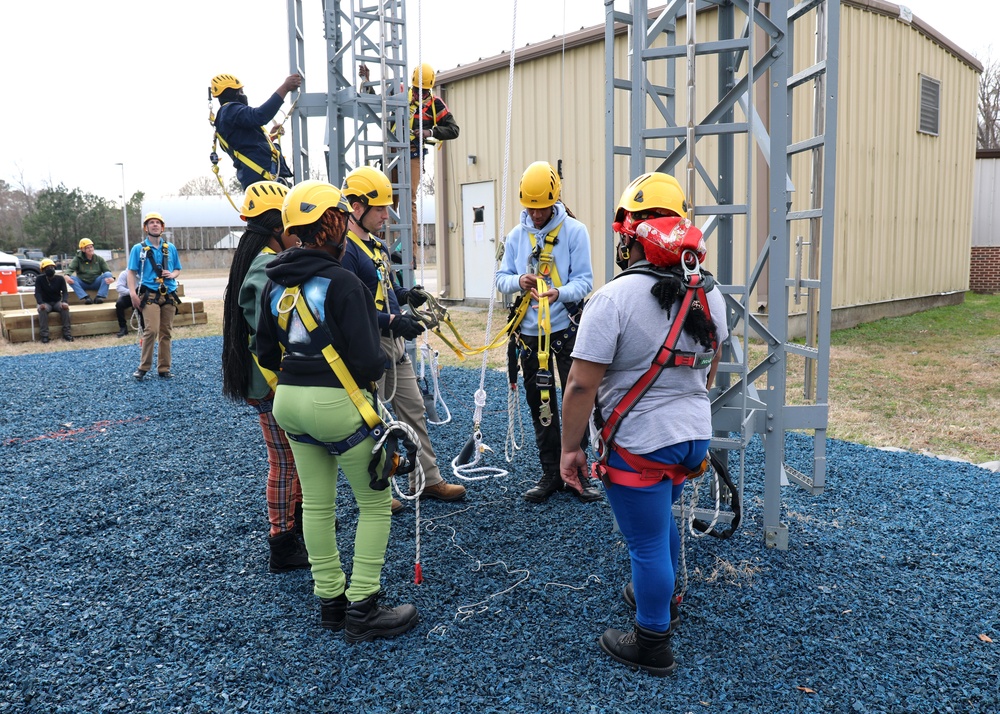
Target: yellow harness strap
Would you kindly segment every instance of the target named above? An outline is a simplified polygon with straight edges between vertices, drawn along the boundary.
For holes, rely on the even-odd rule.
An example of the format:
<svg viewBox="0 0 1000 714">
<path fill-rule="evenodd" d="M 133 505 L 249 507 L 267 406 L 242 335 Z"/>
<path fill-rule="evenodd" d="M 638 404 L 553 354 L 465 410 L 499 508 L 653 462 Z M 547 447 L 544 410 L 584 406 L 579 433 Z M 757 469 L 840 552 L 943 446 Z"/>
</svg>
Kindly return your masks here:
<svg viewBox="0 0 1000 714">
<path fill-rule="evenodd" d="M 265 368 L 261 365 L 257 356 L 255 353 L 251 352 L 254 361 L 258 369 L 264 377 L 272 391 L 276 389 L 278 378 L 277 373 Z M 277 253 L 267 245 L 259 252 L 262 254 L 276 255 Z M 284 352 L 284 348 L 282 345 L 281 348 L 282 353 Z"/>
<path fill-rule="evenodd" d="M 562 282 L 551 254 L 558 234 L 563 224 L 561 222 L 555 229 L 545 236 L 543 246 L 538 258 L 536 291 L 539 295 L 538 320 L 539 329 L 538 352 L 538 371 L 548 373 L 550 383 L 553 382 L 549 367 L 551 335 L 550 304 L 545 294 L 549 288 L 547 278 L 551 280 L 552 287 L 559 288 Z M 541 401 L 538 421 L 544 426 L 548 426 L 552 419 L 550 388 L 541 388 L 539 392 Z M 533 253 L 537 246 L 534 234 L 528 232 Z"/>
<path fill-rule="evenodd" d="M 363 394 L 346 365 L 331 343 L 327 340 L 327 345 L 323 348 L 322 353 L 331 368 L 336 375 L 368 426 L 373 427 L 384 422 Z M 278 304 L 278 324 L 287 333 L 292 309 L 296 311 L 305 328 L 312 334 L 320 328 L 300 291 L 300 286 L 287 287 Z M 290 300 L 291 304 L 286 303 L 286 299 Z"/>
<path fill-rule="evenodd" d="M 237 159 L 258 174 L 262 176 L 263 179 L 273 181 L 277 179 L 277 175 L 264 169 L 240 152 L 235 150 L 230 150 L 228 143 L 224 140 L 222 136 L 216 132 L 216 136 L 220 145 L 224 151 Z M 261 130 L 268 142 L 271 149 L 272 156 L 277 163 L 278 152 L 271 141 L 269 135 L 262 127 Z"/>
<path fill-rule="evenodd" d="M 374 297 L 376 310 L 382 312 L 387 311 L 387 295 L 392 289 L 389 275 L 389 271 L 383 258 L 383 252 L 379 246 L 374 253 L 363 239 L 358 237 L 354 232 L 349 230 L 348 237 L 373 262 L 378 276 L 379 284 Z"/>
</svg>

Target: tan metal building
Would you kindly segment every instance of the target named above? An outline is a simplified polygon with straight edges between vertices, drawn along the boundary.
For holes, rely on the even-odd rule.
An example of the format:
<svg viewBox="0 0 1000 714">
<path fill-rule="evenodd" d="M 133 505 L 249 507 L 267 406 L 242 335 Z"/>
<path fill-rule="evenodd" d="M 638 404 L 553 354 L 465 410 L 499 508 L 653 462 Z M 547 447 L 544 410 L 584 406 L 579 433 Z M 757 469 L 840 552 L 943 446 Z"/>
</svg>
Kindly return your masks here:
<svg viewBox="0 0 1000 714">
<path fill-rule="evenodd" d="M 879 0 L 841 0 L 838 123 L 833 324 L 837 327 L 960 301 L 969 285 L 978 82 L 982 67 L 976 59 L 899 6 Z M 604 27 L 600 25 L 517 50 L 511 115 L 509 181 L 502 187 L 505 151 L 509 56 L 505 54 L 439 73 L 439 90 L 461 125 L 461 136 L 435 153 L 439 288 L 448 299 L 479 305 L 490 299 L 495 251 L 503 231 L 516 227 L 521 209 L 516 196 L 521 170 L 535 160 L 562 161 L 563 200 L 591 232 L 596 287 L 608 280 L 603 257 L 610 235 L 609 206 L 605 206 Z M 708 79 L 697 87 L 697 101 L 707 107 L 716 95 L 714 67 L 699 73 Z M 792 178 L 798 200 L 809 192 L 809 166 L 793 164 Z M 715 34 L 714 10 L 699 12 L 698 41 L 711 40 Z M 745 191 L 746 148 L 736 148 L 735 192 Z M 792 127 L 793 137 L 808 135 L 812 116 L 796 111 Z M 711 143 L 699 141 L 698 158 L 709 168 L 716 163 Z M 616 65 L 625 66 L 627 41 L 624 31 L 616 34 Z M 802 41 L 795 48 L 797 66 L 812 63 L 812 48 Z M 628 181 L 626 162 L 615 162 L 615 195 Z M 678 115 L 685 113 L 682 91 L 677 94 Z M 678 22 L 677 37 L 683 37 L 683 18 Z M 736 219 L 735 233 L 745 230 Z"/>
</svg>

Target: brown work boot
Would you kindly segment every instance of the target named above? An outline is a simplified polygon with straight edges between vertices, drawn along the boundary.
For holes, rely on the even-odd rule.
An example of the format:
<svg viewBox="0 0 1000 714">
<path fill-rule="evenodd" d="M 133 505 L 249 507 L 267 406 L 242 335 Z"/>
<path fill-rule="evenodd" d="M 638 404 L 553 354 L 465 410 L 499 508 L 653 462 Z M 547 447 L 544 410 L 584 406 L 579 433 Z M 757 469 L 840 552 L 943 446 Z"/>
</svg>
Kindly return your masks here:
<svg viewBox="0 0 1000 714">
<path fill-rule="evenodd" d="M 391 514 L 394 514 L 398 513 L 404 509 L 403 505 L 397 498 L 392 498 L 391 503 Z"/>
<path fill-rule="evenodd" d="M 466 490 L 464 486 L 455 484 L 450 484 L 444 481 L 442 481 L 431 486 L 425 486 L 421 496 L 423 498 L 432 498 L 437 500 L 449 502 L 462 499 L 466 495 Z"/>
</svg>

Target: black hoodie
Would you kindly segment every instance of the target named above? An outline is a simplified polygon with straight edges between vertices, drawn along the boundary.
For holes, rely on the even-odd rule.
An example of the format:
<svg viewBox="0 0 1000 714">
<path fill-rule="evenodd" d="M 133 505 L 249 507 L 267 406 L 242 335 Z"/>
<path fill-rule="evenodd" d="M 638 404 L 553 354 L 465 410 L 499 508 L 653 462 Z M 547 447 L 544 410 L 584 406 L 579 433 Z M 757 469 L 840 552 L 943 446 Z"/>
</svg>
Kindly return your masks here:
<svg viewBox="0 0 1000 714">
<path fill-rule="evenodd" d="M 282 253 L 266 267 L 266 273 L 269 279 L 262 294 L 256 338 L 258 358 L 262 366 L 273 371 L 280 369 L 278 383 L 286 385 L 336 387 L 342 386 L 324 357 L 315 350 L 304 349 L 313 354 L 287 351 L 282 359 L 278 323 L 271 306 L 273 291 L 281 291 L 286 287 L 303 285 L 309 278 L 320 277 L 330 281 L 324 302 L 325 325 L 329 328 L 334 348 L 344 361 L 358 385 L 363 388 L 383 377 L 386 356 L 381 348 L 375 308 L 371 294 L 357 276 L 342 267 L 338 260 L 325 251 L 301 248 L 293 248 Z M 321 328 L 313 338 L 320 348 L 326 337 Z M 316 307 L 311 312 L 318 318 Z"/>
</svg>

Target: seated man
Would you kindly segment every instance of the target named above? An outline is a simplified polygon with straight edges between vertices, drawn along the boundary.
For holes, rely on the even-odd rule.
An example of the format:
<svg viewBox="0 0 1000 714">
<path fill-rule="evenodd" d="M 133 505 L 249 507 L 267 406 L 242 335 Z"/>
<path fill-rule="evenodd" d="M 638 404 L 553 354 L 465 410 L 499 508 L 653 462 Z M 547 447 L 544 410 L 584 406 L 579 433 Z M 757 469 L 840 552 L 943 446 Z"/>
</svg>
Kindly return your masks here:
<svg viewBox="0 0 1000 714">
<path fill-rule="evenodd" d="M 128 270 L 124 269 L 119 275 L 115 284 L 115 288 L 118 296 L 115 305 L 116 316 L 119 327 L 119 331 L 116 336 L 119 338 L 124 337 L 128 331 L 128 326 L 125 316 L 125 310 L 132 307 L 132 303 L 127 280 Z M 133 309 L 133 313 L 138 312 L 139 318 L 140 332 L 142 328 L 142 313 Z"/>
<path fill-rule="evenodd" d="M 61 315 L 63 336 L 66 341 L 73 341 L 70 324 L 70 319 L 66 281 L 63 276 L 57 276 L 54 262 L 47 258 L 39 262 L 42 273 L 36 280 L 35 287 L 35 297 L 39 316 L 40 334 L 42 343 L 49 343 L 49 328 L 48 319 L 50 311 L 58 311 Z"/>
<path fill-rule="evenodd" d="M 79 249 L 77 254 L 70 263 L 65 272 L 66 282 L 73 290 L 77 297 L 86 304 L 103 303 L 107 296 L 109 288 L 114 279 L 107 263 L 103 258 L 95 254 L 95 248 L 92 240 L 85 238 L 79 241 Z M 92 301 L 86 290 L 97 290 L 97 296 Z"/>
</svg>

